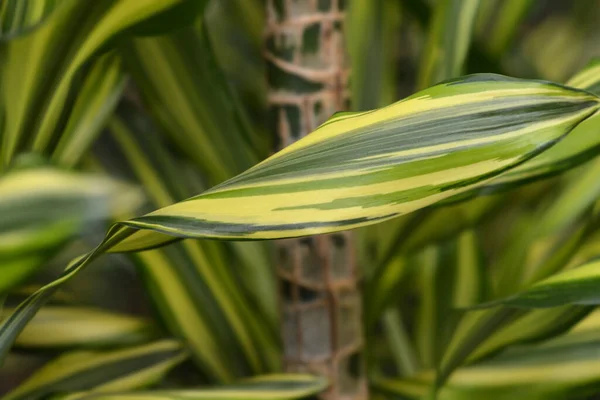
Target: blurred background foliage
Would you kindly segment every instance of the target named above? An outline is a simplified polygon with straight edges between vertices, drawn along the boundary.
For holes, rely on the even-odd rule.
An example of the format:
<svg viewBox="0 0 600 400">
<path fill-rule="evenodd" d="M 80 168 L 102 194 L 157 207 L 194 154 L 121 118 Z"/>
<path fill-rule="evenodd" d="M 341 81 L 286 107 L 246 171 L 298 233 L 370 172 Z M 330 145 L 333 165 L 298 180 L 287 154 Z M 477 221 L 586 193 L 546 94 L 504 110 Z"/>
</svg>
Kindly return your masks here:
<svg viewBox="0 0 600 400">
<path fill-rule="evenodd" d="M 259 0 L 181 1 L 102 1 L 0 0 L 0 230 L 0 290 L 4 315 L 37 287 L 57 275 L 70 259 L 97 244 L 111 221 L 153 210 L 198 193 L 250 167 L 271 154 L 273 139 L 266 126 L 266 86 L 262 47 L 265 3 Z M 600 164 L 595 158 L 573 170 L 525 185 L 444 207 L 432 208 L 359 231 L 357 245 L 364 273 L 366 346 L 373 398 L 422 398 L 437 384 L 440 399 L 583 398 L 600 392 L 600 317 L 594 306 L 563 302 L 557 307 L 534 309 L 496 308 L 472 311 L 464 308 L 511 295 L 552 275 L 580 265 L 600 255 L 600 238 L 597 232 Z M 42 399 L 50 394 L 98 389 L 125 391 L 146 387 L 171 388 L 236 382 L 241 378 L 281 371 L 277 294 L 269 243 L 189 241 L 137 254 L 107 256 L 60 291 L 23 332 L 0 371 L 0 391 L 9 399 Z M 600 0 L 351 0 L 345 29 L 352 68 L 352 105 L 357 111 L 381 107 L 445 79 L 478 71 L 565 82 L 600 54 Z M 281 399 L 309 395 L 322 389 L 323 382 L 297 379 Z M 290 377 L 272 376 L 275 385 L 262 382 L 232 386 L 259 397 Z M 599 115 L 588 122 L 588 138 L 600 132 Z M 581 145 L 596 148 L 600 142 L 587 141 Z"/>
</svg>

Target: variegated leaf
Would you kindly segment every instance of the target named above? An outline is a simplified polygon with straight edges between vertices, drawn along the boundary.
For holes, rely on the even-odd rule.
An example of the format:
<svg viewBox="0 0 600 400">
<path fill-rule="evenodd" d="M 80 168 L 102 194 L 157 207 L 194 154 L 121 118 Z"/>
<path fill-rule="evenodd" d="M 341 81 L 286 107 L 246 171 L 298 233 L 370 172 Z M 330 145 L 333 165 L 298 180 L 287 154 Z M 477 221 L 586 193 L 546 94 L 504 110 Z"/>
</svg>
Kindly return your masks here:
<svg viewBox="0 0 600 400">
<path fill-rule="evenodd" d="M 392 105 L 369 112 L 337 114 L 310 135 L 279 152 L 256 166 L 200 195 L 116 225 L 109 231 L 104 241 L 92 252 L 73 261 L 59 278 L 26 300 L 0 327 L 0 349 L 5 352 L 24 325 L 55 290 L 93 260 L 105 252 L 137 251 L 163 245 L 183 237 L 249 240 L 283 238 L 345 230 L 379 222 L 409 213 L 471 190 L 549 149 L 600 108 L 600 98 L 590 93 L 547 82 L 515 79 L 496 75 L 475 75 L 445 82 Z"/>
</svg>

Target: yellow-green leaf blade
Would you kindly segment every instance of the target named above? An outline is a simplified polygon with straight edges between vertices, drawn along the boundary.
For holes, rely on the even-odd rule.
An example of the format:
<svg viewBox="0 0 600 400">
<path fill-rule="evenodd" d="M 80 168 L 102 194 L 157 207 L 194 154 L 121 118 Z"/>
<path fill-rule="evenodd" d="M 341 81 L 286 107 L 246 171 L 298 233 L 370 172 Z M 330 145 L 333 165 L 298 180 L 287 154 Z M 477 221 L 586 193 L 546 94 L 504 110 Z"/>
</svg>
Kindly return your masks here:
<svg viewBox="0 0 600 400">
<path fill-rule="evenodd" d="M 152 391 L 142 392 L 118 393 L 76 394 L 67 397 L 62 400 L 282 400 L 303 398 L 320 393 L 327 388 L 328 382 L 323 378 L 310 375 L 296 374 L 276 374 L 253 377 L 237 384 L 208 388 Z"/>
<path fill-rule="evenodd" d="M 147 320 L 140 318 L 89 307 L 49 306 L 41 309 L 21 333 L 15 343 L 16 347 L 32 350 L 49 350 L 69 348 L 96 348 L 127 345 L 148 341 L 157 335 L 157 329 Z M 15 310 L 8 307 L 2 311 L 2 316 L 7 317 Z"/>
<path fill-rule="evenodd" d="M 104 351 L 78 351 L 66 353 L 51 361 L 33 374 L 24 382 L 14 390 L 1 399 L 6 400 L 31 400 L 45 398 L 51 394 L 79 390 L 112 391 L 128 390 L 141 388 L 154 383 L 173 367 L 187 358 L 187 352 L 180 343 L 174 340 L 164 340 L 145 345 L 118 350 Z"/>
<path fill-rule="evenodd" d="M 441 84 L 387 107 L 370 112 L 335 116 L 310 135 L 242 174 L 201 195 L 126 222 L 128 226 L 184 237 L 208 237 L 226 239 L 268 239 L 324 233 L 367 225 L 405 214 L 467 191 L 482 184 L 488 179 L 527 160 L 557 142 L 574 127 L 598 109 L 598 99 L 593 95 L 545 83 L 509 79 L 488 75 L 470 77 Z M 113 250 L 132 250 L 138 247 L 126 242 Z M 153 240 L 146 234 L 134 234 L 131 239 Z"/>
<path fill-rule="evenodd" d="M 40 0 L 34 1 L 12 0 L 5 0 L 0 5 L 0 39 L 5 40 L 8 38 L 16 36 L 35 28 L 39 24 L 53 11 L 57 3 L 57 0 Z"/>
<path fill-rule="evenodd" d="M 594 58 L 580 71 L 573 76 L 566 84 L 569 86 L 585 89 L 591 92 L 596 94 L 600 94 L 600 58 Z"/>
<path fill-rule="evenodd" d="M 561 143 L 527 163 L 492 181 L 489 186 L 495 187 L 508 186 L 530 181 L 558 173 L 589 160 L 597 154 L 600 147 L 600 139 L 597 133 L 600 128 L 600 114 L 596 114 L 581 124 Z M 576 74 L 567 82 L 568 86 L 586 90 L 600 96 L 600 59 L 594 59 L 584 68 Z"/>
<path fill-rule="evenodd" d="M 191 26 L 180 29 L 168 35 L 139 38 L 123 49 L 122 53 L 126 66 L 139 87 L 150 112 L 164 131 L 181 150 L 185 154 L 206 173 L 212 183 L 219 183 L 254 164 L 259 160 L 252 146 L 251 133 L 241 117 L 234 97 L 230 94 L 228 84 L 221 74 L 210 45 L 208 36 L 203 26 Z"/>
<path fill-rule="evenodd" d="M 84 66 L 100 51 L 104 50 L 116 37 L 134 29 L 160 15 L 164 16 L 178 7 L 189 5 L 203 7 L 204 1 L 166 0 L 156 0 L 139 2 L 104 0 L 87 3 L 71 0 L 62 0 L 54 3 L 54 9 L 33 29 L 29 30 L 0 44 L 0 57 L 2 64 L 0 79 L 3 89 L 0 95 L 0 107 L 3 111 L 5 121 L 0 150 L 0 168 L 7 166 L 18 152 L 34 150 L 39 153 L 49 153 L 48 148 L 59 139 L 61 133 L 60 122 L 70 114 L 69 94 L 78 89 L 76 79 Z M 33 9 L 43 2 L 23 0 L 19 2 Z M 171 20 L 165 16 L 165 22 Z"/>
<path fill-rule="evenodd" d="M 597 312 L 581 322 L 567 334 L 538 344 L 530 344 L 513 348 L 491 359 L 457 369 L 444 386 L 438 391 L 436 399 L 441 400 L 493 399 L 500 400 L 508 398 L 523 399 L 550 399 L 583 398 L 596 392 L 600 386 L 599 359 L 600 348 L 597 339 L 599 331 Z M 383 392 L 411 399 L 420 399 L 430 394 L 430 390 L 435 378 L 434 371 L 426 371 L 407 379 L 381 378 L 375 380 L 374 387 Z"/>
<path fill-rule="evenodd" d="M 421 62 L 418 79 L 418 85 L 420 89 L 430 86 L 444 80 L 460 75 L 469 47 L 480 0 L 440 0 L 436 2 L 432 20 L 429 27 L 427 42 Z"/>
<path fill-rule="evenodd" d="M 579 267 L 562 272 L 545 279 L 534 284 L 525 290 L 511 297 L 488 304 L 491 305 L 503 305 L 515 307 L 534 308 L 539 308 L 552 307 L 571 304 L 587 305 L 600 304 L 600 260 L 593 260 Z"/>
<path fill-rule="evenodd" d="M 93 66 L 87 75 L 79 92 L 69 118 L 57 144 L 52 153 L 52 159 L 59 165 L 70 167 L 74 166 L 85 153 L 102 129 L 108 116 L 112 114 L 123 91 L 126 81 L 125 76 L 121 68 L 120 58 L 115 53 L 107 53 L 94 62 Z"/>
</svg>

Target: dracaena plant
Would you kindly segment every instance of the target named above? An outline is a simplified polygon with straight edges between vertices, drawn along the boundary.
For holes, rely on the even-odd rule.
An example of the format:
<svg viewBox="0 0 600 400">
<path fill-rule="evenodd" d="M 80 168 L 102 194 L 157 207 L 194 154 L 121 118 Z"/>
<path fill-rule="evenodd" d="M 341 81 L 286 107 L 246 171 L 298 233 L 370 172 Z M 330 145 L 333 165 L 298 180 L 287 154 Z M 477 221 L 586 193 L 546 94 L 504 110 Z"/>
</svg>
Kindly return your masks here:
<svg viewBox="0 0 600 400">
<path fill-rule="evenodd" d="M 350 382 L 341 367 L 335 380 L 304 365 L 312 374 L 283 372 L 280 332 L 305 332 L 281 327 L 270 240 L 352 230 L 364 277 L 363 322 L 367 351 L 366 369 L 373 398 L 473 398 L 572 399 L 600 392 L 597 296 L 598 286 L 598 154 L 600 147 L 600 63 L 593 61 L 575 73 L 574 66 L 590 56 L 584 37 L 598 35 L 593 13 L 573 7 L 571 18 L 549 18 L 522 33 L 518 28 L 541 12 L 535 1 L 418 1 L 352 0 L 347 11 L 345 2 L 278 1 L 102 0 L 90 4 L 75 0 L 4 0 L 0 5 L 0 295 L 5 299 L 0 326 L 1 383 L 19 368 L 20 351 L 52 356 L 4 394 L 5 399 L 249 399 L 334 398 L 345 389 L 329 390 L 331 382 Z M 305 32 L 299 43 L 267 44 L 268 49 L 284 49 L 263 68 L 261 44 L 265 11 L 278 30 L 331 12 L 337 18 L 346 10 L 346 39 L 352 67 L 351 95 L 355 111 L 335 114 L 304 138 L 274 154 L 272 134 L 264 123 L 267 88 L 263 78 L 295 99 L 321 90 L 285 57 L 298 52 L 309 59 L 327 43 L 326 24 Z M 81 295 L 94 264 L 117 265 L 134 274 L 153 312 L 125 313 Z M 566 56 L 554 66 L 546 64 L 539 40 L 551 42 Z M 419 66 L 401 86 L 397 70 L 409 64 Z M 111 280 L 100 296 L 117 297 L 119 283 Z M 300 125 L 293 107 L 283 107 L 284 121 Z M 565 31 L 582 42 L 562 46 Z M 399 32 L 413 44 L 398 43 Z M 140 301 L 134 289 L 128 301 Z"/>
</svg>

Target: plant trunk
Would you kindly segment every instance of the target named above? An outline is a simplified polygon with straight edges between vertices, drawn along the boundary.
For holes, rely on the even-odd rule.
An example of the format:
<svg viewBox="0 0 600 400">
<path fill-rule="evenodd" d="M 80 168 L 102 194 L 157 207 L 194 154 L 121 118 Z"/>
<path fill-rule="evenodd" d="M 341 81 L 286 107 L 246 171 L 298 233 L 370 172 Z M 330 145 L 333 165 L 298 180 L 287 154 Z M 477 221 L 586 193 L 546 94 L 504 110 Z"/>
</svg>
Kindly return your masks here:
<svg viewBox="0 0 600 400">
<path fill-rule="evenodd" d="M 359 288 L 359 271 L 357 266 L 352 233 L 346 232 L 307 238 L 277 241 L 277 271 L 279 279 L 282 314 L 284 353 L 284 365 L 287 372 L 309 372 L 328 377 L 332 385 L 321 399 L 367 399 L 367 391 L 362 354 L 364 343 L 362 325 L 362 301 Z M 349 71 L 345 49 L 343 32 L 345 0 L 267 0 L 266 56 L 269 83 L 269 115 L 273 131 L 277 133 L 278 150 L 285 147 L 314 130 L 334 113 L 348 108 L 350 98 L 348 88 Z"/>
</svg>

